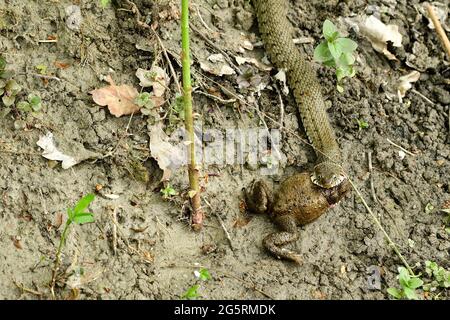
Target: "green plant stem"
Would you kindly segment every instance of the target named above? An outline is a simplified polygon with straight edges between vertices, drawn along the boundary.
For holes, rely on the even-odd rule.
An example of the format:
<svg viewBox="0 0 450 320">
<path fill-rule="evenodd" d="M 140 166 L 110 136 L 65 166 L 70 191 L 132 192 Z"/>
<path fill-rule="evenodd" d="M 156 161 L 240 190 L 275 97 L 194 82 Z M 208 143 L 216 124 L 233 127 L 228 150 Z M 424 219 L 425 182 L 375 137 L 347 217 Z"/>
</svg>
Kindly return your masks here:
<svg viewBox="0 0 450 320">
<path fill-rule="evenodd" d="M 382 232 L 389 244 L 400 259 L 411 275 L 411 276 L 415 277 L 415 275 L 412 269 L 409 265 L 408 263 L 401 253 L 397 246 L 392 240 L 376 216 L 372 211 L 353 182 L 349 177 L 348 180 L 357 194 L 358 196 L 361 200 L 366 209 L 369 213 L 377 226 Z"/>
<path fill-rule="evenodd" d="M 183 97 L 185 116 L 185 126 L 188 136 L 189 142 L 189 162 L 188 169 L 190 188 L 195 192 L 191 198 L 191 203 L 193 211 L 192 218 L 192 227 L 196 230 L 200 230 L 203 222 L 203 210 L 201 209 L 201 205 L 199 181 L 199 175 L 195 159 L 195 141 L 193 119 L 191 75 L 190 69 L 189 26 L 189 0 L 181 0 L 181 21 L 182 43 L 182 70 L 183 92 Z"/>
<path fill-rule="evenodd" d="M 72 221 L 68 219 L 61 235 L 59 245 L 56 254 L 54 266 L 52 273 L 52 277 L 50 289 L 51 289 L 52 296 L 55 297 L 54 290 L 57 274 L 58 273 L 61 260 L 60 258 L 62 250 L 63 247 L 65 243 L 68 230 L 70 225 Z"/>
</svg>

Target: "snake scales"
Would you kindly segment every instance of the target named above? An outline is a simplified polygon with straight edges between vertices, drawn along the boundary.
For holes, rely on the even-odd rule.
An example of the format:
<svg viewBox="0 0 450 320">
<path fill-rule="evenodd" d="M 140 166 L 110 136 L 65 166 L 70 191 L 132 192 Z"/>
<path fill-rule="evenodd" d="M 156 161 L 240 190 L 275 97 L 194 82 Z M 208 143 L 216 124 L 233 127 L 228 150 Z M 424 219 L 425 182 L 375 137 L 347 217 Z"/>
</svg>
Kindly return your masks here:
<svg viewBox="0 0 450 320">
<path fill-rule="evenodd" d="M 317 162 L 314 168 L 311 178 L 314 183 L 324 188 L 331 188 L 336 186 L 346 179 L 341 167 L 342 157 L 334 132 L 329 121 L 319 83 L 314 70 L 295 46 L 292 39 L 294 29 L 287 18 L 288 0 L 253 0 L 256 12 L 260 33 L 271 61 L 277 68 L 286 70 L 288 83 L 291 88 L 301 116 L 303 124 L 309 139 L 317 154 Z"/>
</svg>

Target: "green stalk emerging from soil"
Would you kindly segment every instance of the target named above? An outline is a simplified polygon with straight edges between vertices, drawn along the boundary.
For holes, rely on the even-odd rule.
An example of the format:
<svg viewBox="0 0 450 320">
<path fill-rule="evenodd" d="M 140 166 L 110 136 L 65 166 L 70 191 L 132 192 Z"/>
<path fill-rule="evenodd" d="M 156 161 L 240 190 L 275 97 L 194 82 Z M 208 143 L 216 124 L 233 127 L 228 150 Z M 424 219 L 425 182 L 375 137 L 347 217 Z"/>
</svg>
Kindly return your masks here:
<svg viewBox="0 0 450 320">
<path fill-rule="evenodd" d="M 189 196 L 191 200 L 192 209 L 193 211 L 191 219 L 193 229 L 197 231 L 202 228 L 203 218 L 203 211 L 201 207 L 199 180 L 199 175 L 195 159 L 195 147 L 192 105 L 192 92 L 190 66 L 189 31 L 189 0 L 181 0 L 181 21 L 182 43 L 182 70 L 183 92 L 183 96 L 185 116 L 185 126 L 189 141 L 189 160 L 188 169 L 190 188 Z"/>
<path fill-rule="evenodd" d="M 54 290 L 61 262 L 61 256 L 62 250 L 66 242 L 67 234 L 69 228 L 72 223 L 82 224 L 89 223 L 94 221 L 93 214 L 89 212 L 85 212 L 91 202 L 94 200 L 95 196 L 92 194 L 88 194 L 77 202 L 77 204 L 72 208 L 68 208 L 67 211 L 68 217 L 61 235 L 59 245 L 56 253 L 55 258 L 54 266 L 52 272 L 52 278 L 50 284 L 50 290 L 53 298 L 55 298 L 55 294 Z"/>
</svg>

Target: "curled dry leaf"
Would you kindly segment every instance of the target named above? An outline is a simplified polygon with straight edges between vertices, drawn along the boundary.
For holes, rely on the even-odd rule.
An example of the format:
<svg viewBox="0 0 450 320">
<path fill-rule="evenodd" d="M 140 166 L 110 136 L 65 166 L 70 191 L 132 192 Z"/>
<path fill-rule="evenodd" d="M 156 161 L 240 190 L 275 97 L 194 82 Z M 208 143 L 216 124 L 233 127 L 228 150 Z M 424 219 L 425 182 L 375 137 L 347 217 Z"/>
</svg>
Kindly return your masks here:
<svg viewBox="0 0 450 320">
<path fill-rule="evenodd" d="M 162 180 L 164 181 L 169 180 L 172 171 L 178 168 L 186 162 L 185 147 L 181 144 L 175 146 L 169 142 L 170 138 L 167 136 L 163 130 L 163 125 L 160 121 L 154 125 L 150 127 L 150 148 L 151 156 L 157 161 L 158 165 L 163 171 L 163 175 Z"/>
<path fill-rule="evenodd" d="M 236 56 L 235 59 L 238 65 L 243 65 L 241 64 L 247 63 L 255 65 L 259 70 L 266 71 L 270 71 L 272 68 L 272 66 L 263 64 L 263 63 L 254 58 L 242 57 Z"/>
<path fill-rule="evenodd" d="M 396 47 L 402 47 L 402 36 L 398 30 L 398 26 L 394 25 L 386 25 L 374 16 L 367 16 L 358 19 L 358 26 L 362 34 L 368 38 L 371 43 L 373 48 L 377 51 L 384 54 L 388 59 L 393 60 L 397 60 L 394 54 L 391 53 L 387 48 L 387 41 L 392 42 L 392 45 Z"/>
<path fill-rule="evenodd" d="M 165 70 L 158 66 L 153 66 L 150 70 L 146 70 L 141 68 L 137 69 L 136 75 L 140 81 L 140 86 L 145 87 L 153 87 L 153 93 L 155 97 L 162 97 L 164 94 L 166 89 L 169 84 L 169 78 Z"/>
<path fill-rule="evenodd" d="M 412 84 L 411 83 L 418 81 L 420 77 L 420 73 L 417 71 L 412 71 L 412 72 L 406 75 L 399 78 L 397 88 L 397 92 L 399 99 L 400 102 L 402 102 L 402 99 L 405 95 L 408 90 L 412 88 Z"/>
<path fill-rule="evenodd" d="M 60 161 L 62 162 L 62 168 L 67 169 L 85 160 L 90 159 L 97 158 L 101 156 L 99 153 L 95 152 L 85 149 L 84 145 L 80 142 L 74 141 L 62 135 L 58 135 L 58 144 L 56 143 L 52 132 L 47 132 L 46 135 L 40 137 L 36 144 L 43 149 L 42 156 L 47 159 L 51 160 Z"/>
<path fill-rule="evenodd" d="M 226 62 L 222 54 L 213 54 L 208 57 L 206 61 L 201 61 L 200 64 L 201 69 L 209 73 L 213 74 L 217 76 L 230 75 L 235 74 L 235 72 Z"/>
<path fill-rule="evenodd" d="M 138 112 L 140 108 L 135 103 L 135 99 L 138 95 L 138 92 L 135 88 L 128 85 L 124 85 L 116 86 L 110 75 L 106 76 L 106 80 L 110 85 L 102 88 L 91 91 L 92 96 L 95 103 L 101 106 L 108 106 L 109 112 L 117 117 L 119 117 L 123 115 L 127 115 Z"/>
<path fill-rule="evenodd" d="M 65 154 L 58 150 L 58 149 L 53 138 L 53 134 L 49 131 L 45 136 L 41 136 L 36 144 L 44 150 L 42 154 L 43 157 L 50 160 L 61 161 L 63 169 L 67 169 L 73 166 L 79 162 L 73 157 Z"/>
</svg>

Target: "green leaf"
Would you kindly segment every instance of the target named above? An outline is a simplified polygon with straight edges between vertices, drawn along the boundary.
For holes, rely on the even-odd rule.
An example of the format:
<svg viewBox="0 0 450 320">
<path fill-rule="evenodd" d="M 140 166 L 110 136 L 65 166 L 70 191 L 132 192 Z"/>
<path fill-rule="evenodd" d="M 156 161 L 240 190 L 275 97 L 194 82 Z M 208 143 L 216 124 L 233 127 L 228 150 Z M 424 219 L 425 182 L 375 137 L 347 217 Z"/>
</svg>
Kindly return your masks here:
<svg viewBox="0 0 450 320">
<path fill-rule="evenodd" d="M 195 299 L 199 297 L 200 296 L 197 291 L 198 291 L 199 285 L 194 285 L 188 289 L 182 297 L 182 298 L 191 299 Z"/>
<path fill-rule="evenodd" d="M 17 95 L 22 89 L 20 85 L 14 80 L 9 80 L 8 82 L 7 80 L 5 87 L 5 91 L 9 94 L 13 96 Z"/>
<path fill-rule="evenodd" d="M 343 69 L 339 67 L 336 71 L 337 82 L 340 83 L 342 79 L 346 76 L 345 70 L 343 70 Z"/>
<path fill-rule="evenodd" d="M 403 287 L 403 292 L 406 297 L 410 300 L 417 300 L 418 298 L 415 291 L 416 290 L 406 287 L 404 289 Z"/>
<path fill-rule="evenodd" d="M 68 219 L 69 221 L 73 221 L 75 216 L 75 215 L 74 211 L 70 208 L 67 209 Z"/>
<path fill-rule="evenodd" d="M 334 59 L 331 60 L 323 62 L 324 65 L 330 67 L 336 67 L 336 63 L 335 63 Z"/>
<path fill-rule="evenodd" d="M 42 104 L 32 104 L 31 106 L 34 112 L 37 112 L 41 110 L 42 108 Z"/>
<path fill-rule="evenodd" d="M 37 105 L 41 103 L 41 98 L 39 96 L 30 94 L 28 97 L 28 100 L 31 105 Z"/>
<path fill-rule="evenodd" d="M 334 42 L 336 47 L 338 47 L 342 52 L 351 54 L 357 47 L 358 46 L 357 43 L 350 39 L 346 38 L 337 38 Z"/>
<path fill-rule="evenodd" d="M 332 56 L 335 60 L 338 60 L 341 55 L 342 55 L 342 51 L 337 47 L 335 46 L 334 42 L 327 42 L 328 48 Z"/>
<path fill-rule="evenodd" d="M 395 298 L 397 299 L 401 299 L 402 297 L 402 291 L 396 288 L 388 288 L 387 290 L 388 294 L 389 294 Z"/>
<path fill-rule="evenodd" d="M 333 23 L 329 20 L 327 18 L 324 22 L 323 27 L 323 34 L 327 41 L 333 41 L 334 39 L 337 35 L 338 34 L 337 29 Z"/>
<path fill-rule="evenodd" d="M 111 0 L 100 0 L 100 4 L 102 8 L 105 8 L 109 5 L 110 1 Z"/>
<path fill-rule="evenodd" d="M 13 105 L 15 101 L 15 96 L 3 95 L 2 98 L 3 104 L 4 102 L 5 107 L 9 107 Z"/>
<path fill-rule="evenodd" d="M 18 110 L 25 112 L 30 112 L 32 111 L 31 107 L 29 103 L 25 101 L 20 101 L 16 106 Z"/>
<path fill-rule="evenodd" d="M 206 281 L 211 279 L 211 276 L 209 272 L 206 268 L 201 268 L 203 269 L 200 269 L 199 273 L 199 277 L 202 281 Z"/>
<path fill-rule="evenodd" d="M 331 54 L 329 48 L 328 50 L 328 45 L 326 41 L 323 41 L 315 48 L 314 53 L 314 59 L 319 62 L 324 62 L 333 59 L 333 57 Z"/>
<path fill-rule="evenodd" d="M 36 65 L 35 68 L 37 70 L 39 74 L 44 75 L 47 73 L 47 66 L 43 64 L 38 64 L 40 65 Z"/>
<path fill-rule="evenodd" d="M 425 213 L 428 214 L 432 213 L 434 211 L 434 207 L 431 203 L 427 203 L 426 207 L 425 208 Z"/>
<path fill-rule="evenodd" d="M 2 96 L 3 95 L 5 91 L 3 87 L 0 87 L 0 96 Z"/>
<path fill-rule="evenodd" d="M 74 216 L 73 220 L 75 223 L 82 224 L 94 222 L 94 218 L 92 213 L 78 213 Z"/>
<path fill-rule="evenodd" d="M 75 216 L 80 213 L 81 213 L 87 209 L 87 208 L 92 201 L 94 200 L 95 196 L 94 194 L 88 194 L 81 199 L 80 199 L 76 205 L 73 209 Z"/>
<path fill-rule="evenodd" d="M 6 70 L 4 71 L 0 71 L 0 78 L 3 79 L 7 79 L 12 77 L 13 73 L 14 72 Z"/>
<path fill-rule="evenodd" d="M 408 283 L 408 287 L 412 289 L 415 289 L 421 287 L 423 285 L 423 281 L 419 278 L 411 278 Z"/>
<path fill-rule="evenodd" d="M 0 56 L 0 71 L 3 71 L 6 67 L 6 63 L 7 65 L 6 59 L 2 56 Z"/>
</svg>

